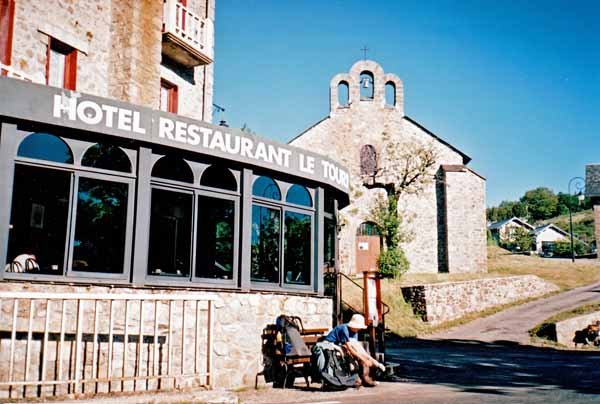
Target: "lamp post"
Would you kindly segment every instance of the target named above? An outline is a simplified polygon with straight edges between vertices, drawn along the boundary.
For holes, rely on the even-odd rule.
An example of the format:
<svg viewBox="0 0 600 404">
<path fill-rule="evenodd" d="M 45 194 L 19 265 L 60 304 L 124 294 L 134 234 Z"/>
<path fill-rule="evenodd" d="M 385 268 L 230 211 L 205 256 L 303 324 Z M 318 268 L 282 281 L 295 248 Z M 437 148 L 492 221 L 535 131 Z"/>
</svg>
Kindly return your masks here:
<svg viewBox="0 0 600 404">
<path fill-rule="evenodd" d="M 584 198 L 583 192 L 585 184 L 585 180 L 581 177 L 574 177 L 569 180 L 568 186 L 568 191 L 569 195 L 576 195 L 578 198 L 578 203 L 582 202 Z M 571 255 L 572 263 L 575 262 L 574 241 L 573 229 L 572 212 L 572 208 L 569 202 L 567 205 L 569 212 L 570 235 Z M 573 185 L 573 190 L 571 189 Z"/>
</svg>

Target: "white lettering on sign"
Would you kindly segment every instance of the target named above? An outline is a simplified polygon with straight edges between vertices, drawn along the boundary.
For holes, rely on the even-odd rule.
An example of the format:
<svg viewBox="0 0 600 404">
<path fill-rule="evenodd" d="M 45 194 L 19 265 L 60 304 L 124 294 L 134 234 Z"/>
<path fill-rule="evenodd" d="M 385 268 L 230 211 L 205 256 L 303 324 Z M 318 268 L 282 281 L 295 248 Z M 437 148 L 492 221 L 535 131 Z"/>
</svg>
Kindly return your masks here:
<svg viewBox="0 0 600 404">
<path fill-rule="evenodd" d="M 142 134 L 146 134 L 146 129 L 141 126 L 140 112 L 98 103 L 88 100 L 82 101 L 78 103 L 78 97 L 73 96 L 69 97 L 59 94 L 55 94 L 54 99 L 53 117 L 58 118 L 66 117 L 69 120 L 74 121 L 78 120 L 86 124 L 95 126 L 103 122 L 106 127 L 113 128 L 116 122 L 116 127 L 121 130 Z"/>
<path fill-rule="evenodd" d="M 285 168 L 289 168 L 290 166 L 292 151 L 286 148 L 262 142 L 255 142 L 250 138 L 243 136 L 236 136 L 229 133 L 202 127 L 184 122 L 180 121 L 174 121 L 165 117 L 159 117 L 158 134 L 159 138 L 170 140 L 185 144 L 196 146 L 200 145 L 206 149 L 214 150 L 233 155 L 240 155 L 247 158 L 264 161 Z M 314 167 L 314 158 L 310 157 L 312 166 Z"/>
<path fill-rule="evenodd" d="M 251 137 L 227 132 L 227 128 L 214 129 L 197 124 L 187 122 L 162 116 L 158 116 L 156 125 L 157 131 L 152 131 L 152 135 L 169 142 L 175 142 L 221 153 L 253 160 L 259 160 L 283 169 L 290 169 L 308 174 L 316 179 L 334 183 L 345 189 L 349 188 L 349 176 L 347 172 L 332 162 L 299 152 L 294 156 L 293 151 L 284 146 L 261 141 Z M 141 111 L 105 104 L 90 100 L 82 100 L 80 94 L 74 93 L 72 95 L 58 94 L 54 95 L 53 114 L 54 118 L 78 121 L 91 126 L 103 125 L 108 128 L 112 128 L 137 134 L 146 134 L 148 130 L 142 126 Z M 322 169 L 317 168 L 320 160 Z"/>
</svg>

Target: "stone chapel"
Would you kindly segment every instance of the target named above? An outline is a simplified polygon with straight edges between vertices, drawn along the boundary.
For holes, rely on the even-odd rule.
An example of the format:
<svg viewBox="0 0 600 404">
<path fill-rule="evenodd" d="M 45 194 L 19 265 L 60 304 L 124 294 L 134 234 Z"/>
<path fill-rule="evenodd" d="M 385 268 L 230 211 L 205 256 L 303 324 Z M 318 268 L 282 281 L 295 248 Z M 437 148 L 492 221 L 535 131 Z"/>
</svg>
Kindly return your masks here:
<svg viewBox="0 0 600 404">
<path fill-rule="evenodd" d="M 403 195 L 398 203 L 404 218 L 403 229 L 411 233 L 411 240 L 401 245 L 410 263 L 409 273 L 458 273 L 487 271 L 485 200 L 485 179 L 467 166 L 471 158 L 427 129 L 404 113 L 404 98 L 403 83 L 396 74 L 386 73 L 378 63 L 370 60 L 362 60 L 355 63 L 348 73 L 335 74 L 330 83 L 330 110 L 329 115 L 291 140 L 290 144 L 323 154 L 338 161 L 350 170 L 351 184 L 350 205 L 339 211 L 340 232 L 338 236 L 339 261 L 338 268 L 343 273 L 357 273 L 375 268 L 366 268 L 359 257 L 369 247 L 364 238 L 377 232 L 369 221 L 369 212 L 379 190 L 365 187 L 363 174 L 366 166 L 377 164 L 377 157 L 381 150 L 383 133 L 400 137 L 402 142 L 416 141 L 432 145 L 436 155 L 435 177 L 419 195 Z"/>
</svg>

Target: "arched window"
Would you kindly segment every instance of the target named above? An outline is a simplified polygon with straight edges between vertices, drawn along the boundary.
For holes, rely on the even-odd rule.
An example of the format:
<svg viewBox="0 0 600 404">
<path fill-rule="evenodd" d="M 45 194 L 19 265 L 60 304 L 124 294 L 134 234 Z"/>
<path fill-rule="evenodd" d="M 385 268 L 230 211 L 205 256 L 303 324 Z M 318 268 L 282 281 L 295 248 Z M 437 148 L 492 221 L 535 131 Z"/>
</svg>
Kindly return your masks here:
<svg viewBox="0 0 600 404">
<path fill-rule="evenodd" d="M 377 168 L 377 154 L 375 148 L 371 145 L 363 145 L 360 151 L 360 165 L 361 175 L 371 176 L 375 175 Z"/>
<path fill-rule="evenodd" d="M 281 200 L 281 194 L 280 190 L 278 186 L 273 179 L 265 176 L 261 176 L 255 180 L 253 187 L 253 195 L 255 196 L 277 200 Z"/>
<path fill-rule="evenodd" d="M 310 207 L 312 206 L 312 199 L 310 194 L 307 189 L 303 186 L 296 184 L 290 187 L 287 193 L 286 198 L 286 202 L 293 203 L 299 205 Z"/>
<path fill-rule="evenodd" d="M 17 155 L 21 157 L 50 161 L 60 163 L 73 164 L 74 161 L 72 152 L 68 145 L 61 139 L 57 136 L 46 133 L 33 133 L 25 138 L 21 143 L 18 150 Z"/>
<path fill-rule="evenodd" d="M 189 183 L 194 183 L 193 174 L 191 169 L 187 163 L 183 159 L 167 156 L 166 156 L 159 159 L 155 164 L 152 170 L 151 176 L 153 177 L 166 179 Z"/>
<path fill-rule="evenodd" d="M 372 100 L 374 97 L 374 77 L 372 73 L 368 71 L 363 71 L 360 75 L 360 94 L 361 100 Z"/>
<path fill-rule="evenodd" d="M 89 148 L 85 153 L 82 159 L 82 165 L 85 166 L 110 170 L 130 173 L 132 170 L 130 161 L 127 155 L 117 146 L 106 144 L 96 144 Z"/>
<path fill-rule="evenodd" d="M 235 191 L 237 190 L 237 182 L 234 176 L 231 171 L 224 167 L 217 165 L 212 165 L 205 170 L 202 175 L 200 182 L 200 184 L 205 186 Z"/>
<path fill-rule="evenodd" d="M 394 83 L 392 82 L 387 82 L 385 86 L 385 100 L 386 106 L 395 106 L 396 104 L 396 88 Z"/>
<path fill-rule="evenodd" d="M 337 88 L 338 100 L 338 105 L 342 107 L 345 107 L 349 105 L 349 86 L 347 82 L 346 81 L 342 81 L 338 84 Z"/>
<path fill-rule="evenodd" d="M 378 226 L 373 222 L 364 222 L 359 225 L 359 226 L 357 230 L 357 236 L 379 236 L 380 232 Z"/>
</svg>

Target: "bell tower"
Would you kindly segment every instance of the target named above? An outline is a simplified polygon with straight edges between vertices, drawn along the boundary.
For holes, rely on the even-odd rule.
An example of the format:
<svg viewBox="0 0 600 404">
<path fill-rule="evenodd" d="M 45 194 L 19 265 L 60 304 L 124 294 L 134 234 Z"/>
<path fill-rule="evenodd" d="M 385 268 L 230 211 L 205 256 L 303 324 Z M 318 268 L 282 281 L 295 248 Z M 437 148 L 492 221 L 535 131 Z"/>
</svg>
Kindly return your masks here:
<svg viewBox="0 0 600 404">
<path fill-rule="evenodd" d="M 376 108 L 392 111 L 404 116 L 403 99 L 403 84 L 399 77 L 394 74 L 384 72 L 382 67 L 377 63 L 371 60 L 360 60 L 353 65 L 348 73 L 341 73 L 334 76 L 330 83 L 330 111 L 331 115 L 358 108 Z"/>
</svg>

